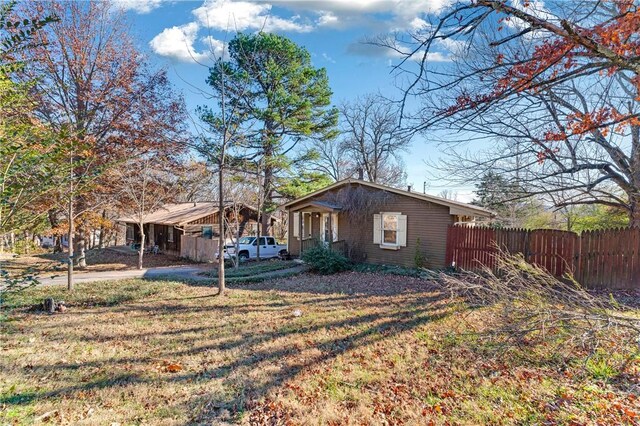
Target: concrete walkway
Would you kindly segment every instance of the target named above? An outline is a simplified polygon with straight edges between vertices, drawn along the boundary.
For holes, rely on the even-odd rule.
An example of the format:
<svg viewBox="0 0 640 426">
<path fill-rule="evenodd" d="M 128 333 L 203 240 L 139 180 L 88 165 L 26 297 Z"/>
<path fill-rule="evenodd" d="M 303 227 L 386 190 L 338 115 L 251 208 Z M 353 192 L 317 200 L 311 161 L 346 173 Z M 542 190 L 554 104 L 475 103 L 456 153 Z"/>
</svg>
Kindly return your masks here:
<svg viewBox="0 0 640 426">
<path fill-rule="evenodd" d="M 212 269 L 213 265 L 206 265 L 192 265 L 176 266 L 160 267 L 137 270 L 104 271 L 96 272 L 79 272 L 74 275 L 74 283 L 81 283 L 142 278 L 151 279 L 155 277 L 174 277 L 177 279 L 200 279 L 205 280 L 210 279 L 197 274 Z M 39 281 L 42 285 L 67 285 L 67 277 L 66 272 L 62 271 L 53 277 L 49 274 L 42 275 Z"/>
<path fill-rule="evenodd" d="M 74 275 L 74 283 L 83 283 L 141 278 L 150 279 L 162 277 L 180 280 L 215 281 L 215 278 L 199 275 L 203 272 L 210 271 L 214 265 L 201 264 L 197 265 L 173 266 L 152 268 L 137 270 L 104 271 L 96 272 L 79 272 Z M 241 278 L 253 279 L 258 278 L 265 279 L 269 279 L 306 272 L 308 269 L 307 265 L 297 265 L 290 268 L 267 272 Z M 67 285 L 67 274 L 62 270 L 60 273 L 52 277 L 51 274 L 46 274 L 40 277 L 40 284 L 45 286 L 54 285 Z M 240 281 L 241 277 L 228 277 L 229 280 Z"/>
</svg>

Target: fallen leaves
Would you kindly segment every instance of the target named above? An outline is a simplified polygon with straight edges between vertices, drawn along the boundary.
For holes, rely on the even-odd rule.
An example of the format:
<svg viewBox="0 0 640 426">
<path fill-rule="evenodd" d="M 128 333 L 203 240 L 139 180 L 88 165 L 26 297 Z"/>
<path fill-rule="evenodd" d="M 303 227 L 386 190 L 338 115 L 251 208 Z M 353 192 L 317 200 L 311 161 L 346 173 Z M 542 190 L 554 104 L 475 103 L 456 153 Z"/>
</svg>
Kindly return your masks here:
<svg viewBox="0 0 640 426">
<path fill-rule="evenodd" d="M 182 365 L 178 363 L 165 360 L 163 360 L 158 367 L 159 370 L 163 372 L 173 373 L 177 373 L 183 370 L 183 366 Z"/>
<path fill-rule="evenodd" d="M 532 341 L 515 357 L 496 351 L 474 335 L 479 327 L 492 327 L 493 312 L 478 308 L 471 314 L 447 313 L 447 303 L 428 282 L 410 278 L 346 272 L 332 277 L 302 276 L 230 289 L 228 299 L 190 297 L 209 294 L 211 289 L 185 286 L 177 288 L 180 299 L 171 297 L 168 301 L 139 301 L 126 306 L 80 307 L 69 316 L 61 316 L 53 323 L 35 314 L 20 320 L 23 329 L 6 337 L 7 343 L 27 340 L 37 330 L 50 333 L 46 352 L 39 344 L 5 345 L 7 359 L 20 360 L 10 365 L 0 358 L 0 368 L 6 369 L 9 382 L 35 383 L 42 394 L 63 389 L 53 408 L 45 397 L 28 404 L 36 414 L 56 408 L 73 422 L 92 413 L 92 424 L 163 423 L 156 413 L 166 413 L 166 424 L 215 424 L 227 417 L 252 425 L 343 424 L 431 425 L 454 424 L 515 424 L 530 423 L 575 424 L 640 424 L 636 392 L 639 363 L 631 362 L 625 375 L 619 375 L 620 383 L 594 382 L 579 369 L 585 354 L 571 349 L 571 358 L 560 357 L 556 348 Z M 304 314 L 299 320 L 291 321 L 293 307 L 302 307 Z M 558 365 L 541 356 L 558 354 Z M 123 380 L 109 380 L 116 373 L 122 373 Z M 15 399 L 25 391 L 17 387 Z M 445 313 L 434 320 L 434 312 Z M 56 414 L 49 422 L 58 423 Z M 55 376 L 47 366 L 54 365 Z"/>
</svg>

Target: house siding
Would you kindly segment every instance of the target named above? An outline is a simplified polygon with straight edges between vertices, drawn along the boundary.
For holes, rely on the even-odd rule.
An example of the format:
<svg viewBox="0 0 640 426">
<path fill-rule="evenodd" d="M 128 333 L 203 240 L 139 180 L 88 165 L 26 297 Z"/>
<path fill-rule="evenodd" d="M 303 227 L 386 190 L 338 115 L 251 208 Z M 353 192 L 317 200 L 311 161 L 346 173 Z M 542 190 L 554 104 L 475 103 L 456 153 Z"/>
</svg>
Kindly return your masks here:
<svg viewBox="0 0 640 426">
<path fill-rule="evenodd" d="M 393 194 L 390 201 L 381 205 L 373 212 L 365 217 L 355 225 L 350 225 L 345 214 L 338 213 L 338 239 L 346 241 L 348 254 L 355 259 L 370 263 L 396 265 L 410 267 L 415 266 L 415 256 L 418 248 L 417 243 L 419 238 L 422 251 L 426 257 L 426 267 L 434 269 L 445 267 L 445 258 L 448 226 L 454 222 L 454 218 L 449 212 L 449 207 L 399 194 Z M 397 212 L 407 216 L 407 246 L 394 250 L 383 249 L 377 244 L 373 244 L 373 214 L 382 212 Z M 296 207 L 295 203 L 289 207 L 289 252 L 294 255 L 299 255 L 300 241 L 293 236 L 293 211 Z M 314 200 L 321 200 L 331 197 L 331 192 L 340 191 L 336 189 L 318 195 Z M 368 191 L 380 191 L 382 190 L 369 188 Z M 317 220 L 317 230 L 319 236 L 319 220 Z M 316 223 L 314 219 L 314 237 L 316 229 Z"/>
<path fill-rule="evenodd" d="M 184 225 L 185 235 L 194 236 L 202 236 L 202 226 L 212 226 L 212 237 L 215 238 L 219 237 L 219 215 L 215 213 L 190 222 Z M 240 237 L 248 234 L 250 229 L 255 229 L 257 222 L 257 214 L 253 211 L 246 208 L 239 209 Z M 230 208 L 226 213 L 227 220 L 234 221 L 234 213 Z"/>
</svg>

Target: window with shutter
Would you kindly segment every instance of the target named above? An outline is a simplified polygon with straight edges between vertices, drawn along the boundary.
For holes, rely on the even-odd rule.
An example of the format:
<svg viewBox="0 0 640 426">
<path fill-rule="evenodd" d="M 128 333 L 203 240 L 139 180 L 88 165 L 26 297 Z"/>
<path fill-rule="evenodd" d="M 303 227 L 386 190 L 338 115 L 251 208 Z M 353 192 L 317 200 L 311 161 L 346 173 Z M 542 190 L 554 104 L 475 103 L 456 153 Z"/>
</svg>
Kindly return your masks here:
<svg viewBox="0 0 640 426">
<path fill-rule="evenodd" d="M 398 214 L 384 214 L 382 217 L 382 228 L 383 232 L 382 237 L 382 244 L 391 245 L 397 245 L 398 229 Z"/>
<path fill-rule="evenodd" d="M 374 215 L 374 243 L 379 244 L 381 248 L 394 249 L 398 249 L 406 246 L 407 216 L 397 212 L 385 212 L 378 215 Z M 379 237 L 376 239 L 376 234 Z"/>
<path fill-rule="evenodd" d="M 406 247 L 407 243 L 406 244 L 407 236 L 407 215 L 398 215 L 397 238 L 397 245 L 401 247 Z"/>
</svg>

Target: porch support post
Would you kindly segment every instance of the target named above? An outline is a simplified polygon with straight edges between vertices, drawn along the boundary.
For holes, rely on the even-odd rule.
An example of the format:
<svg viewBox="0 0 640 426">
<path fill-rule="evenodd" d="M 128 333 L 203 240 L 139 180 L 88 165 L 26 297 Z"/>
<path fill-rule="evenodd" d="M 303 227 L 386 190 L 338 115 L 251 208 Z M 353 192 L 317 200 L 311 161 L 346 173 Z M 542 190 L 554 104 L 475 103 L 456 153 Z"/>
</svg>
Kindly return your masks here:
<svg viewBox="0 0 640 426">
<path fill-rule="evenodd" d="M 299 224 L 298 222 L 299 230 L 299 234 L 298 232 L 299 237 L 299 241 L 300 247 L 299 252 L 300 256 L 302 255 L 303 247 L 303 226 L 304 216 L 302 211 L 300 211 L 299 214 Z"/>
<path fill-rule="evenodd" d="M 328 230 L 327 234 L 329 235 L 328 242 L 329 249 L 332 250 L 333 240 L 332 218 L 332 212 L 329 212 L 328 215 Z"/>
</svg>

